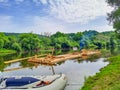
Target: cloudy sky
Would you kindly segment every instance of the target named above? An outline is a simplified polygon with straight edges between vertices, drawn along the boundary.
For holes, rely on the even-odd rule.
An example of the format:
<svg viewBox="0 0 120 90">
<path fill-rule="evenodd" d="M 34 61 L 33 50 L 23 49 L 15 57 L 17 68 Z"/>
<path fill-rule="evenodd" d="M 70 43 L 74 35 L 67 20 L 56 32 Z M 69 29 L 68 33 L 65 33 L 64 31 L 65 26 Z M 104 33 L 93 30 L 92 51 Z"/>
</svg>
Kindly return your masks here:
<svg viewBox="0 0 120 90">
<path fill-rule="evenodd" d="M 43 32 L 50 32 L 54 33 L 58 31 L 60 31 L 66 33 L 70 33 L 74 32 L 74 33 L 86 30 L 96 30 L 101 32 L 102 31 L 108 31 L 113 30 L 111 25 L 107 25 L 110 23 L 106 20 L 107 16 L 107 13 L 111 12 L 112 8 L 108 6 L 105 0 L 0 0 L 0 32 L 15 32 L 17 33 L 28 32 L 32 31 L 39 34 Z"/>
</svg>

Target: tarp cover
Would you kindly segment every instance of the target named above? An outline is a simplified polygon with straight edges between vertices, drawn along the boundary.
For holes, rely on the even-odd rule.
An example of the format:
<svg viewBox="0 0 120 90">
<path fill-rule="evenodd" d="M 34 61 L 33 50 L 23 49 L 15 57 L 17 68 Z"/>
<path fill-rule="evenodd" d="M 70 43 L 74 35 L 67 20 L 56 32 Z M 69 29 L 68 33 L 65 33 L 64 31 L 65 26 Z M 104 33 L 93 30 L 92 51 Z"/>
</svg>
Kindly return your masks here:
<svg viewBox="0 0 120 90">
<path fill-rule="evenodd" d="M 21 86 L 25 85 L 39 81 L 40 80 L 32 77 L 25 77 L 17 78 L 11 77 L 13 78 L 7 78 L 6 83 L 7 88 L 9 86 Z"/>
</svg>

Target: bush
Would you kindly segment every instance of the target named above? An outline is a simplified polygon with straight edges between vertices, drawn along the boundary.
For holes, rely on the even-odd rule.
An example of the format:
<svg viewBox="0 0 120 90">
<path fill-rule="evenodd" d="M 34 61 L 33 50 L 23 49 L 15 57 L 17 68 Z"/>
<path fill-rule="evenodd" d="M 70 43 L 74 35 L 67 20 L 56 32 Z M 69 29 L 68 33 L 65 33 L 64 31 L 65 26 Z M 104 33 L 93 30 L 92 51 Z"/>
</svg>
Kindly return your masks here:
<svg viewBox="0 0 120 90">
<path fill-rule="evenodd" d="M 13 49 L 19 52 L 22 51 L 22 50 L 19 44 L 17 43 L 13 43 L 12 45 L 12 49 Z"/>
<path fill-rule="evenodd" d="M 4 42 L 1 38 L 0 40 L 0 49 L 2 49 L 4 45 Z"/>
</svg>

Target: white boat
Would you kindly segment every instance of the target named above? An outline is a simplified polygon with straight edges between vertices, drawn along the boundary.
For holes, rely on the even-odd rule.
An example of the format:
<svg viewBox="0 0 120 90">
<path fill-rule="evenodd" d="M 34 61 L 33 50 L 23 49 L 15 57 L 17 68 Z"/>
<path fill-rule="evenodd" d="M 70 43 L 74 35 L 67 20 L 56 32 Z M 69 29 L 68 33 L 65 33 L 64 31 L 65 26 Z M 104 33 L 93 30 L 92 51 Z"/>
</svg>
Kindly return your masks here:
<svg viewBox="0 0 120 90">
<path fill-rule="evenodd" d="M 0 83 L 0 90 L 2 89 L 3 90 L 64 90 L 65 87 L 67 82 L 67 77 L 63 74 L 55 74 L 57 75 L 42 76 L 32 76 L 26 77 L 22 76 L 10 77 L 1 78 Z"/>
</svg>

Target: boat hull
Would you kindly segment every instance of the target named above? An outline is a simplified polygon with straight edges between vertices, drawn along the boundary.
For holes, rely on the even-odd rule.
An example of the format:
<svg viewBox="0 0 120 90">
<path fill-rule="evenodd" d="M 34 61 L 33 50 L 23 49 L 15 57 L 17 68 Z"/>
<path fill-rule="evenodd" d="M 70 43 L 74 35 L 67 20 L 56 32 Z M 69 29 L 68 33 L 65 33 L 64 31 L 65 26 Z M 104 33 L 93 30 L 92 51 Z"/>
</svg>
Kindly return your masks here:
<svg viewBox="0 0 120 90">
<path fill-rule="evenodd" d="M 17 88 L 19 89 L 11 88 L 13 89 L 9 88 L 5 89 L 7 88 L 1 90 L 64 90 L 65 86 L 66 86 L 67 80 L 66 76 L 63 74 L 61 74 L 61 77 L 55 80 L 55 81 L 48 85 L 44 86 L 37 87 L 33 88 L 29 87 L 26 89 Z"/>
</svg>

